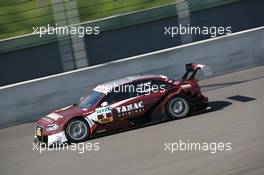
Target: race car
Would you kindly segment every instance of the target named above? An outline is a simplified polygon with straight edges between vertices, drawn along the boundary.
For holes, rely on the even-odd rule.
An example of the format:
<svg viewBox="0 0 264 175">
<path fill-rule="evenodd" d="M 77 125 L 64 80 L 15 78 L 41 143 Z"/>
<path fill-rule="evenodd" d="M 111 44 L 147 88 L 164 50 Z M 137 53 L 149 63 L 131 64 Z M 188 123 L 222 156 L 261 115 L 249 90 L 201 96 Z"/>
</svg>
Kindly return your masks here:
<svg viewBox="0 0 264 175">
<path fill-rule="evenodd" d="M 55 111 L 41 118 L 36 122 L 35 131 L 35 140 L 40 143 L 50 144 L 63 143 L 75 143 L 82 142 L 90 138 L 131 127 L 153 120 L 163 121 L 169 119 L 180 119 L 195 113 L 205 111 L 208 106 L 208 98 L 204 96 L 201 92 L 195 76 L 199 69 L 203 69 L 206 65 L 190 63 L 186 65 L 186 72 L 180 81 L 174 80 L 162 75 L 142 75 L 130 76 L 101 84 L 94 88 L 87 96 L 83 97 L 76 103 L 72 105 Z"/>
</svg>

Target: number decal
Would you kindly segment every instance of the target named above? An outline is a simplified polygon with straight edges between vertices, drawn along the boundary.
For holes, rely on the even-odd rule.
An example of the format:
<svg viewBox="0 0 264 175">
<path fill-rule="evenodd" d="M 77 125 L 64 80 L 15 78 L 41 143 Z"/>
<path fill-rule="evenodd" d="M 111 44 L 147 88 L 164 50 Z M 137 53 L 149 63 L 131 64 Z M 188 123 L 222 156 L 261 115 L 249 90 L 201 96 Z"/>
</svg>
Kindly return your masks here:
<svg viewBox="0 0 264 175">
<path fill-rule="evenodd" d="M 99 123 L 103 124 L 104 123 L 112 122 L 113 121 L 113 117 L 112 113 L 111 108 L 110 106 L 106 106 L 106 107 L 97 108 L 95 111 L 97 116 L 98 122 Z"/>
</svg>

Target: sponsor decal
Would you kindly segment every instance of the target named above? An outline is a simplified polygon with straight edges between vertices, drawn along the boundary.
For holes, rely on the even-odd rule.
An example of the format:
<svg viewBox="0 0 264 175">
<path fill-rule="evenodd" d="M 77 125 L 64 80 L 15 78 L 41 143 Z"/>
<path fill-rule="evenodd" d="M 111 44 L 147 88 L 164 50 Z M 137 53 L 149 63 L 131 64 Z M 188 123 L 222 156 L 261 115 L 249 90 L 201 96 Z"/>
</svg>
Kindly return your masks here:
<svg viewBox="0 0 264 175">
<path fill-rule="evenodd" d="M 52 114 L 49 114 L 45 117 L 52 119 L 56 121 L 61 118 L 62 118 L 64 117 L 60 115 L 55 113 L 50 113 Z"/>
<path fill-rule="evenodd" d="M 138 112 L 144 111 L 144 105 L 143 101 L 140 101 L 135 103 L 129 104 L 125 106 L 116 107 L 115 109 L 117 110 L 118 116 L 119 117 L 130 115 Z"/>
<path fill-rule="evenodd" d="M 174 81 L 173 85 L 174 84 L 175 85 L 179 85 L 181 83 L 178 81 Z"/>
<path fill-rule="evenodd" d="M 45 117 L 42 118 L 42 119 L 49 123 L 52 123 L 54 121 L 52 119 Z"/>
<path fill-rule="evenodd" d="M 190 88 L 192 86 L 189 84 L 184 84 L 186 85 L 181 85 L 181 88 Z"/>
<path fill-rule="evenodd" d="M 109 106 L 104 107 L 98 108 L 95 110 L 97 117 L 98 124 L 99 123 L 103 124 L 104 123 L 112 122 L 113 121 L 113 117 L 111 109 L 113 109 Z"/>
</svg>

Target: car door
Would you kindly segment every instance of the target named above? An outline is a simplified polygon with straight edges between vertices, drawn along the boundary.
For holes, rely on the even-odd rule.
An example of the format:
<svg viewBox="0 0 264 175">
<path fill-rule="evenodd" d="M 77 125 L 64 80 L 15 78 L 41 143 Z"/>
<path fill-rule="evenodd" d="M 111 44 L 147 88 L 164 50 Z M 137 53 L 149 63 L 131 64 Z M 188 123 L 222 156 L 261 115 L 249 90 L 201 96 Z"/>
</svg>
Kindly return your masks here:
<svg viewBox="0 0 264 175">
<path fill-rule="evenodd" d="M 150 79 L 149 80 L 145 80 L 134 82 L 136 87 L 137 87 L 137 92 L 132 96 L 137 96 L 137 100 L 139 100 L 143 101 L 144 107 L 144 112 L 148 112 L 154 105 L 158 103 L 162 96 L 165 94 L 166 90 L 170 88 L 171 87 L 170 85 L 165 83 L 160 80 L 156 80 Z"/>
<path fill-rule="evenodd" d="M 151 80 L 142 80 L 144 81 L 140 81 L 136 82 L 136 85 L 137 89 L 136 94 L 138 98 L 138 99 L 142 100 L 144 104 L 145 112 L 149 110 L 154 103 L 158 100 L 158 97 L 154 94 L 151 92 Z"/>
<path fill-rule="evenodd" d="M 139 113 L 143 112 L 143 106 L 142 102 L 136 100 L 132 95 L 132 90 L 134 89 L 130 89 L 132 85 L 130 84 L 126 84 L 126 86 L 122 84 L 122 87 L 116 87 L 115 91 L 114 89 L 108 94 L 103 98 L 100 104 L 104 103 L 108 105 L 107 106 L 111 108 L 112 115 L 113 119 L 111 123 L 108 124 L 108 127 L 112 127 L 112 129 L 121 128 L 125 127 L 130 126 L 130 124 L 129 120 L 134 117 Z"/>
</svg>

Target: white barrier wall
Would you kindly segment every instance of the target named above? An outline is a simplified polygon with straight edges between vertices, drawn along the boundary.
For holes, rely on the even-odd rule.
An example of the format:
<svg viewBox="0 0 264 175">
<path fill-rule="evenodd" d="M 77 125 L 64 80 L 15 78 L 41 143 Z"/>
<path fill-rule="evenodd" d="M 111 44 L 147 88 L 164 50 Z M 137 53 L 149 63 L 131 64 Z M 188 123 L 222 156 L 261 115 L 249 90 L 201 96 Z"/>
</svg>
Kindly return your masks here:
<svg viewBox="0 0 264 175">
<path fill-rule="evenodd" d="M 16 124 L 35 120 L 57 108 L 72 104 L 82 96 L 87 91 L 99 83 L 128 75 L 143 73 L 162 74 L 173 77 L 177 77 L 183 74 L 185 64 L 192 62 L 206 64 L 212 66 L 213 76 L 260 65 L 264 65 L 264 27 L 260 27 L 252 30 L 226 36 L 220 38 L 212 39 L 178 47 L 168 49 L 139 56 L 129 58 L 75 71 L 31 81 L 9 86 L 0 87 L 0 107 L 1 111 L 0 116 L 0 128 Z"/>
</svg>

